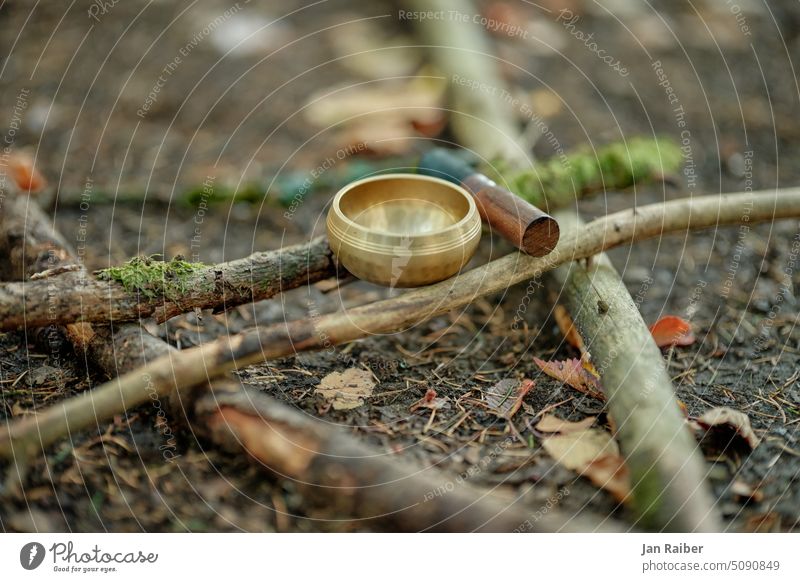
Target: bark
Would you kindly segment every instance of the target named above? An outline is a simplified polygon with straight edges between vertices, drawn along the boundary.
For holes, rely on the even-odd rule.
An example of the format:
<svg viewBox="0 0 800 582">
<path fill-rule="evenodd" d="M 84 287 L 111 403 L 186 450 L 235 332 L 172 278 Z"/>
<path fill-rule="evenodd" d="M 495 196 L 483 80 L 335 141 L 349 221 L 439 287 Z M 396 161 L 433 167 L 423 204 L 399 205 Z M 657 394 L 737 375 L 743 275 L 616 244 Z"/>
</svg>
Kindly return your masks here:
<svg viewBox="0 0 800 582">
<path fill-rule="evenodd" d="M 614 418 L 617 429 L 615 437 L 619 442 L 631 475 L 633 506 L 647 529 L 686 532 L 720 532 L 720 521 L 714 507 L 715 501 L 705 481 L 706 465 L 679 409 L 671 380 L 661 353 L 627 289 L 605 253 L 592 257 L 588 267 L 579 262 L 560 267 L 553 272 L 560 301 L 566 306 L 601 376 L 610 414 Z M 573 213 L 562 212 L 555 215 L 565 230 L 578 230 L 584 225 Z"/>
<path fill-rule="evenodd" d="M 758 194 L 751 192 L 690 198 L 646 206 L 609 215 L 589 223 L 579 233 L 574 231 L 563 237 L 554 253 L 540 258 L 514 253 L 446 281 L 409 292 L 397 297 L 315 318 L 262 327 L 175 354 L 169 354 L 97 388 L 58 405 L 35 416 L 10 423 L 0 429 L 0 456 L 8 457 L 21 449 L 33 454 L 66 434 L 94 425 L 98 418 L 108 418 L 147 400 L 149 389 L 165 397 L 174 389 L 186 389 L 249 364 L 291 355 L 300 351 L 326 348 L 378 333 L 395 332 L 467 304 L 485 295 L 504 290 L 510 285 L 535 278 L 563 264 L 600 253 L 615 246 L 669 233 L 731 224 L 800 217 L 800 188 Z"/>
<path fill-rule="evenodd" d="M 206 396 L 197 401 L 194 407 L 197 416 L 195 427 L 205 427 L 216 444 L 234 452 L 243 448 L 271 472 L 291 480 L 313 501 L 324 505 L 329 513 L 351 516 L 368 524 L 377 522 L 402 531 L 513 531 L 521 528 L 533 511 L 520 501 L 477 489 L 435 469 L 417 467 L 396 456 L 380 452 L 359 442 L 356 438 L 309 418 L 296 410 L 278 405 L 270 399 L 252 392 L 236 389 L 229 393 L 214 392 L 213 397 Z M 592 519 L 588 516 L 571 516 L 554 509 L 532 524 L 534 531 L 544 532 L 567 531 L 626 531 L 627 527 L 613 520 Z"/>
<path fill-rule="evenodd" d="M 269 252 L 259 252 L 245 258 L 209 266 L 189 275 L 183 284 L 186 290 L 177 297 L 159 292 L 149 294 L 126 290 L 119 282 L 101 281 L 88 276 L 84 270 L 70 271 L 31 281 L 0 284 L 0 330 L 27 328 L 56 323 L 130 321 L 152 316 L 159 322 L 196 308 L 223 311 L 235 306 L 269 298 L 281 292 L 336 276 L 345 272 L 336 266 L 326 239 L 316 238 L 308 243 Z M 16 218 L 24 215 L 25 202 L 22 198 L 10 201 L 11 211 L 0 219 L 0 227 L 6 234 L 0 242 L 0 250 L 14 248 L 17 238 L 25 233 L 26 221 Z M 51 253 L 44 247 L 39 250 L 40 258 L 26 266 L 28 275 L 53 268 L 53 261 L 70 261 L 69 256 L 59 251 Z M 70 248 L 61 240 L 61 248 Z M 42 214 L 40 210 L 29 210 L 30 212 Z M 14 278 L 22 278 L 20 273 L 15 273 Z M 12 253 L 12 263 L 18 263 Z"/>
<path fill-rule="evenodd" d="M 0 256 L 5 256 L 7 260 L 0 265 L 0 275 L 4 279 L 25 279 L 41 272 L 56 272 L 63 269 L 75 269 L 70 275 L 82 276 L 84 272 L 77 259 L 74 250 L 58 232 L 53 229 L 49 220 L 35 201 L 28 196 L 15 195 L 5 198 L 0 216 Z M 51 285 L 48 277 L 40 281 L 44 291 L 32 307 L 44 315 L 27 326 L 34 338 L 51 338 L 63 332 L 73 344 L 82 346 L 92 339 L 94 331 L 90 324 L 69 322 L 64 329 L 59 329 L 57 313 L 54 309 L 59 298 L 60 289 Z M 12 311 L 23 314 L 27 305 L 24 294 L 10 304 Z M 5 329 L 6 314 L 0 307 L 0 328 Z"/>
</svg>

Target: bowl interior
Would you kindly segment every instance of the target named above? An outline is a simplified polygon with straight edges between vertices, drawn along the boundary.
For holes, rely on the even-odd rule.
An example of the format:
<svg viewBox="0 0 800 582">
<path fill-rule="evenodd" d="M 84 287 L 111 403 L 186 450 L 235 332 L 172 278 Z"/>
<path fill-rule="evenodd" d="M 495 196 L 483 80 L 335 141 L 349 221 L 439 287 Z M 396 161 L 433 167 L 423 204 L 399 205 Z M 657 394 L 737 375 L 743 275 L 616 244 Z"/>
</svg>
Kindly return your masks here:
<svg viewBox="0 0 800 582">
<path fill-rule="evenodd" d="M 339 201 L 339 207 L 346 217 L 359 225 L 374 231 L 392 235 L 424 235 L 443 230 L 456 224 L 467 216 L 470 207 L 467 199 L 460 190 L 445 183 L 402 177 L 388 177 L 357 185 L 345 193 Z"/>
</svg>

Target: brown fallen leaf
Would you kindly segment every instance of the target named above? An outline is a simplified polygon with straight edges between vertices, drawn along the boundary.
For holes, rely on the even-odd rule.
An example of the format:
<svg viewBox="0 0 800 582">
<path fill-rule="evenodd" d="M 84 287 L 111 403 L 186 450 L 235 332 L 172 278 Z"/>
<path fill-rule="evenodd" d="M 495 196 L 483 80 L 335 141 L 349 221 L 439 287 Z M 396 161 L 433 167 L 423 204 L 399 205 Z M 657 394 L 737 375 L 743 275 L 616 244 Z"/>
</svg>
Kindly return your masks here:
<svg viewBox="0 0 800 582">
<path fill-rule="evenodd" d="M 443 106 L 448 80 L 432 70 L 423 68 L 417 76 L 404 79 L 390 79 L 329 89 L 311 95 L 304 109 L 304 114 L 310 123 L 322 128 L 337 126 L 338 139 L 342 147 L 362 144 L 373 153 L 386 155 L 406 153 L 420 134 L 431 137 L 444 129 L 446 118 Z"/>
<path fill-rule="evenodd" d="M 571 432 L 582 431 L 591 427 L 596 419 L 594 416 L 587 417 L 579 421 L 575 422 L 562 419 L 550 414 L 545 414 L 535 427 L 538 431 L 546 433 L 559 433 L 566 434 Z"/>
<path fill-rule="evenodd" d="M 704 431 L 703 440 L 709 440 L 723 450 L 731 448 L 738 449 L 751 450 L 758 446 L 760 440 L 753 430 L 748 415 L 728 407 L 716 407 L 707 411 L 695 420 L 696 427 Z"/>
<path fill-rule="evenodd" d="M 546 362 L 538 358 L 534 358 L 535 362 L 544 373 L 553 378 L 559 380 L 577 390 L 590 396 L 605 401 L 605 397 L 600 386 L 599 378 L 590 362 L 575 358 L 559 361 L 554 361 Z"/>
<path fill-rule="evenodd" d="M 503 418 L 510 419 L 521 408 L 523 397 L 536 385 L 533 381 L 528 379 L 524 379 L 520 381 L 515 379 L 502 379 L 486 392 L 486 403 L 494 413 Z"/>
<path fill-rule="evenodd" d="M 628 468 L 621 456 L 609 454 L 597 458 L 591 462 L 581 471 L 581 475 L 589 479 L 593 484 L 606 490 L 619 502 L 625 502 L 630 493 L 630 478 Z"/>
<path fill-rule="evenodd" d="M 580 350 L 581 354 L 585 352 L 585 345 L 580 335 L 575 327 L 572 319 L 568 311 L 564 306 L 559 304 L 554 307 L 554 318 L 562 334 L 567 342 L 573 347 Z"/>
<path fill-rule="evenodd" d="M 629 475 L 616 443 L 607 432 L 597 429 L 589 429 L 549 437 L 543 441 L 542 447 L 555 461 L 566 468 L 574 471 L 589 479 L 595 485 L 607 490 L 619 501 L 623 501 L 630 492 Z"/>
<path fill-rule="evenodd" d="M 338 64 L 361 76 L 368 78 L 385 78 L 406 76 L 412 74 L 418 68 L 421 58 L 419 51 L 414 51 L 412 39 L 403 35 L 388 35 L 386 27 L 373 20 L 365 20 L 354 14 L 341 14 L 338 18 L 347 25 L 329 31 L 328 38 L 338 58 Z"/>
<path fill-rule="evenodd" d="M 650 331 L 658 347 L 679 346 L 687 346 L 693 344 L 696 340 L 689 322 L 677 316 L 664 316 L 649 327 Z"/>
<path fill-rule="evenodd" d="M 618 444 L 613 440 L 609 433 L 599 429 L 587 429 L 561 435 L 555 435 L 543 440 L 543 447 L 548 454 L 561 465 L 571 470 L 580 472 L 590 463 L 596 459 L 606 455 L 619 455 Z"/>
<path fill-rule="evenodd" d="M 324 377 L 314 392 L 331 402 L 334 410 L 346 410 L 355 408 L 364 404 L 364 399 L 372 395 L 375 385 L 372 374 L 368 371 L 356 368 L 350 368 L 342 372 L 334 372 Z"/>
</svg>

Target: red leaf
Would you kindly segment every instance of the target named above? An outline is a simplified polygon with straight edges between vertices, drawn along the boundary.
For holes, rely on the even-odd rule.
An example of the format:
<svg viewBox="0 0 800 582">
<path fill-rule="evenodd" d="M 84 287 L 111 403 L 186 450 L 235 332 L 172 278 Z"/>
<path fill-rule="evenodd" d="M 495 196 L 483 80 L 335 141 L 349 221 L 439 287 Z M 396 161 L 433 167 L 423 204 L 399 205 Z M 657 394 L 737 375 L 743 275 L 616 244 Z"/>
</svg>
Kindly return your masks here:
<svg viewBox="0 0 800 582">
<path fill-rule="evenodd" d="M 584 343 L 582 339 L 574 325 L 573 321 L 569 313 L 565 307 L 559 304 L 555 306 L 553 314 L 556 322 L 561 332 L 564 336 L 566 341 L 572 346 L 584 353 L 585 349 Z"/>
<path fill-rule="evenodd" d="M 11 175 L 17 185 L 21 190 L 33 192 L 38 191 L 45 187 L 46 181 L 40 172 L 34 166 L 32 160 L 26 157 L 14 155 L 9 160 L 9 167 Z"/>
<path fill-rule="evenodd" d="M 696 340 L 691 328 L 690 323 L 677 316 L 664 316 L 652 325 L 649 329 L 656 343 L 659 347 L 678 346 L 687 346 L 693 344 Z"/>
<path fill-rule="evenodd" d="M 600 386 L 598 377 L 589 369 L 584 364 L 580 359 L 574 358 L 561 361 L 556 361 L 546 362 L 538 358 L 534 358 L 535 362 L 545 374 L 553 378 L 561 381 L 575 389 L 588 395 L 601 400 L 605 399 Z"/>
<path fill-rule="evenodd" d="M 410 407 L 410 411 L 413 412 L 421 408 L 425 408 L 434 410 L 438 410 L 448 405 L 447 399 L 438 397 L 436 390 L 432 388 L 428 388 L 424 396 Z"/>
</svg>

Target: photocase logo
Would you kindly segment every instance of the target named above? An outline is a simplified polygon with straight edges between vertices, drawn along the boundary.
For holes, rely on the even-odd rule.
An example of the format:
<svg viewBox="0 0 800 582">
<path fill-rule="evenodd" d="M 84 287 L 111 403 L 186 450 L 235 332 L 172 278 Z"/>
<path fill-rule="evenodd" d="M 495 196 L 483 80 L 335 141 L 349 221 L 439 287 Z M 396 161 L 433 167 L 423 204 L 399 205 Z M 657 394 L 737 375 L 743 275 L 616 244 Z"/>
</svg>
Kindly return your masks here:
<svg viewBox="0 0 800 582">
<path fill-rule="evenodd" d="M 45 549 L 43 545 L 37 542 L 30 542 L 23 546 L 20 552 L 20 562 L 23 568 L 27 570 L 33 570 L 40 566 L 45 557 Z"/>
</svg>

